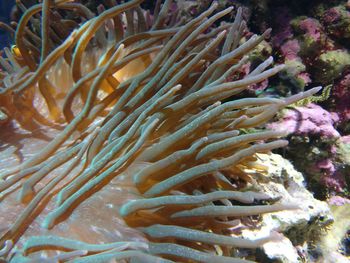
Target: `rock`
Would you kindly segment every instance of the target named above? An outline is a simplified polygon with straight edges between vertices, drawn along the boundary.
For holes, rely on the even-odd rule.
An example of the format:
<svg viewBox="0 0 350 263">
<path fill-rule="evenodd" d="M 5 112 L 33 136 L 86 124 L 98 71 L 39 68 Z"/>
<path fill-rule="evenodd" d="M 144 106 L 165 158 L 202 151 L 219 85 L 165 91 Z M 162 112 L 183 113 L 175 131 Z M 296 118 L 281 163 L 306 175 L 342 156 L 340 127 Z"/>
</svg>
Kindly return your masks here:
<svg viewBox="0 0 350 263">
<path fill-rule="evenodd" d="M 342 75 L 343 70 L 350 65 L 350 53 L 346 50 L 338 49 L 340 50 L 332 50 L 321 54 L 315 62 L 315 68 L 314 66 L 315 74 L 315 79 L 324 83 L 330 82 L 328 81 L 338 78 Z"/>
<path fill-rule="evenodd" d="M 291 109 L 284 109 L 278 121 L 267 124 L 267 129 L 285 131 L 289 134 L 298 135 L 307 135 L 305 136 L 315 135 L 331 139 L 337 138 L 341 137 L 339 133 L 334 127 L 339 119 L 338 115 L 327 111 L 320 106 L 313 103 L 311 103 L 305 106 L 295 107 Z"/>
<path fill-rule="evenodd" d="M 277 231 L 284 234 L 278 242 L 269 242 L 263 246 L 262 253 L 263 260 L 256 259 L 259 262 L 278 262 L 293 263 L 302 262 L 301 255 L 296 246 L 306 246 L 321 234 L 324 228 L 333 221 L 329 208 L 326 202 L 316 200 L 310 192 L 305 188 L 303 175 L 299 172 L 295 170 L 292 164 L 281 156 L 277 154 L 258 154 L 257 164 L 267 167 L 267 174 L 261 178 L 257 178 L 259 190 L 269 195 L 273 198 L 281 197 L 279 202 L 295 204 L 300 208 L 296 210 L 283 211 L 275 213 L 265 214 L 262 219 L 261 227 L 259 231 L 243 230 L 242 235 L 247 238 L 252 239 L 261 237 L 271 232 Z"/>
</svg>

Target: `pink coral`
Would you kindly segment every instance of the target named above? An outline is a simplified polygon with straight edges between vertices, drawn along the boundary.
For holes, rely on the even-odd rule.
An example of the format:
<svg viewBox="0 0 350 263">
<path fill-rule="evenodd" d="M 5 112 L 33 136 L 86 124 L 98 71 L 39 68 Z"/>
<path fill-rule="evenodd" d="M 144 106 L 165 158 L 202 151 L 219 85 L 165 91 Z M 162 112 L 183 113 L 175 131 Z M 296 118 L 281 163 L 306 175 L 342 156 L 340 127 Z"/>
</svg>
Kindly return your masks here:
<svg viewBox="0 0 350 263">
<path fill-rule="evenodd" d="M 346 70 L 345 70 L 341 77 L 334 85 L 332 91 L 333 98 L 334 98 L 336 102 L 335 107 L 336 111 L 337 111 L 342 122 L 346 122 L 346 121 L 350 120 L 350 69 Z"/>
<path fill-rule="evenodd" d="M 337 171 L 332 159 L 328 158 L 323 160 L 319 161 L 315 164 L 315 168 L 322 174 L 321 178 L 321 182 L 329 189 L 331 189 L 341 193 L 346 185 L 346 183 L 342 174 Z"/>
<path fill-rule="evenodd" d="M 327 158 L 327 159 L 322 160 L 316 163 L 316 166 L 320 169 L 326 170 L 327 172 L 328 173 L 333 174 L 336 170 L 334 164 L 333 164 L 331 159 Z"/>
<path fill-rule="evenodd" d="M 350 14 L 349 7 L 343 6 L 344 5 L 340 5 L 335 7 L 334 7 L 327 10 L 322 14 L 321 19 L 322 22 L 324 26 L 330 35 L 337 38 L 341 41 L 346 39 L 349 40 L 350 36 Z"/>
<path fill-rule="evenodd" d="M 333 126 L 338 120 L 337 114 L 331 113 L 322 108 L 321 106 L 312 103 L 304 107 L 298 107 L 291 109 L 286 110 L 283 117 L 277 122 L 272 123 L 268 125 L 268 129 L 279 130 L 284 130 L 290 133 L 301 135 L 313 135 L 318 134 L 321 136 L 329 138 L 335 138 L 340 137 L 339 133 Z"/>
<path fill-rule="evenodd" d="M 323 18 L 322 18 L 325 23 L 330 24 L 328 23 L 333 23 L 339 20 L 341 15 L 341 14 L 337 8 L 332 8 L 328 10 L 323 14 Z"/>
<path fill-rule="evenodd" d="M 319 41 L 321 37 L 321 30 L 322 32 L 321 26 L 317 20 L 315 19 L 310 18 L 306 18 L 300 22 L 300 29 L 302 30 L 315 41 Z"/>
<path fill-rule="evenodd" d="M 346 204 L 350 204 L 350 200 L 346 198 L 344 198 L 340 196 L 332 196 L 329 200 L 329 204 L 337 206 L 341 206 Z"/>
<path fill-rule="evenodd" d="M 281 52 L 285 59 L 289 60 L 298 59 L 298 53 L 300 50 L 300 46 L 298 40 L 294 39 L 293 40 L 289 40 L 281 46 Z"/>
<path fill-rule="evenodd" d="M 337 192 L 343 192 L 346 187 L 346 182 L 343 174 L 338 171 L 337 171 L 333 173 L 327 173 L 327 171 L 325 171 L 322 176 L 320 181 L 329 189 L 333 190 Z"/>
<path fill-rule="evenodd" d="M 343 136 L 340 138 L 340 142 L 341 142 L 345 144 L 350 144 L 350 135 L 346 135 L 348 136 Z"/>
<path fill-rule="evenodd" d="M 307 84 L 308 84 L 312 82 L 311 78 L 309 73 L 305 72 L 302 72 L 298 74 L 298 78 L 302 79 L 306 85 Z"/>
</svg>

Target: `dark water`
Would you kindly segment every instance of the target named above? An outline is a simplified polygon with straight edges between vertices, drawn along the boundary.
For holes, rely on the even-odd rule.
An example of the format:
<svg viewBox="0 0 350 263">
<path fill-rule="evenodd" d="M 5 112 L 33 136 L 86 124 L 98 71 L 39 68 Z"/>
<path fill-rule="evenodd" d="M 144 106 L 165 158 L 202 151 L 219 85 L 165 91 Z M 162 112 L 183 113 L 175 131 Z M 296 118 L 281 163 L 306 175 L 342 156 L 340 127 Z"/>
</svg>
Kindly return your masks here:
<svg viewBox="0 0 350 263">
<path fill-rule="evenodd" d="M 0 0 L 0 21 L 3 22 L 8 23 L 10 22 L 10 18 L 11 10 L 15 3 L 15 1 L 13 0 Z M 10 36 L 5 32 L 2 30 L 0 30 L 0 48 L 2 48 L 9 45 L 11 42 Z"/>
</svg>

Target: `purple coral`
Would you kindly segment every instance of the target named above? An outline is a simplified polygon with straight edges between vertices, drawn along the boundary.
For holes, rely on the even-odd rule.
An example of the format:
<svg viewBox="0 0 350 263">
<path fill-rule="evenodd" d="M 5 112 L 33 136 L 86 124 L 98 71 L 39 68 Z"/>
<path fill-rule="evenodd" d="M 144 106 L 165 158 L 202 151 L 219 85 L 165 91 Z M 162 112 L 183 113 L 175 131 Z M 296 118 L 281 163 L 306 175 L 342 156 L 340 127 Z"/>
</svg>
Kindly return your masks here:
<svg viewBox="0 0 350 263">
<path fill-rule="evenodd" d="M 298 40 L 294 39 L 290 40 L 289 40 L 281 46 L 281 53 L 285 58 L 287 60 L 291 60 L 300 59 L 298 56 L 298 54 L 300 50 L 300 46 Z"/>
<path fill-rule="evenodd" d="M 344 198 L 340 196 L 332 196 L 329 200 L 329 202 L 331 205 L 340 206 L 347 204 L 350 204 L 350 200 L 346 198 Z"/>
<path fill-rule="evenodd" d="M 337 114 L 328 112 L 320 106 L 312 103 L 308 105 L 301 107 L 296 107 L 292 109 L 285 110 L 282 118 L 277 122 L 272 123 L 268 125 L 268 129 L 278 130 L 282 130 L 286 131 L 290 134 L 303 135 L 319 135 L 323 137 L 330 138 L 335 138 L 340 137 L 339 132 L 334 128 L 334 124 L 339 121 Z"/>
<path fill-rule="evenodd" d="M 327 188 L 336 192 L 343 192 L 346 186 L 346 182 L 344 176 L 344 174 L 342 173 L 337 169 L 335 164 L 333 158 L 328 158 L 317 162 L 315 165 L 315 167 L 321 175 L 320 182 L 327 187 Z"/>
<path fill-rule="evenodd" d="M 350 140 L 350 136 L 341 136 L 334 126 L 340 121 L 337 113 L 329 112 L 318 105 L 312 103 L 308 105 L 285 110 L 280 120 L 276 122 L 269 124 L 267 128 L 279 131 L 285 131 L 294 137 L 293 141 L 298 143 L 290 146 L 292 155 L 297 154 L 293 157 L 297 166 L 312 180 L 317 182 L 317 185 L 322 185 L 330 195 L 344 193 L 348 186 L 347 177 L 349 177 L 344 158 L 347 154 L 342 152 L 347 151 L 347 147 L 339 144 L 349 144 Z M 303 152 L 302 158 L 296 153 Z"/>
<path fill-rule="evenodd" d="M 324 23 L 329 24 L 337 22 L 341 18 L 341 14 L 339 10 L 336 8 L 332 8 L 330 9 L 325 11 L 323 15 L 322 19 Z"/>
<path fill-rule="evenodd" d="M 350 69 L 348 69 L 344 71 L 342 75 L 339 79 L 333 86 L 332 91 L 332 96 L 335 102 L 335 109 L 339 116 L 341 122 L 346 122 L 350 120 Z"/>
<path fill-rule="evenodd" d="M 325 11 L 321 16 L 321 20 L 328 33 L 329 34 L 333 37 L 334 37 L 340 40 L 340 41 L 345 40 L 349 40 L 350 36 L 350 14 L 349 7 L 348 7 L 344 5 L 340 5 L 340 6 L 333 7 Z"/>
<path fill-rule="evenodd" d="M 340 142 L 344 144 L 350 144 L 350 135 L 346 135 L 348 136 L 343 136 L 340 138 Z"/>
<path fill-rule="evenodd" d="M 306 37 L 310 37 L 315 41 L 320 41 L 321 39 L 321 33 L 322 31 L 320 23 L 315 19 L 311 18 L 308 18 L 301 20 L 299 24 L 300 29 L 303 31 L 306 36 Z"/>
</svg>

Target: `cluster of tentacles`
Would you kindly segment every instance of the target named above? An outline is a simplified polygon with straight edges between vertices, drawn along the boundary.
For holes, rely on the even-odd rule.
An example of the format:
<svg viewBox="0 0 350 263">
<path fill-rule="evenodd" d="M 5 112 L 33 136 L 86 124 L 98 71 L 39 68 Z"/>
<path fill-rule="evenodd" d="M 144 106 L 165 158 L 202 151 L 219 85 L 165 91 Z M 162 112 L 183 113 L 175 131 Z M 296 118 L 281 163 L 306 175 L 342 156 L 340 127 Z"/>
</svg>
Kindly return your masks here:
<svg viewBox="0 0 350 263">
<path fill-rule="evenodd" d="M 317 88 L 285 99 L 267 98 L 247 98 L 232 100 L 226 100 L 280 71 L 284 66 L 269 68 L 273 61 L 269 59 L 240 80 L 238 71 L 247 61 L 247 54 L 263 40 L 269 32 L 240 43 L 244 27 L 239 9 L 233 24 L 212 25 L 232 11 L 232 7 L 216 13 L 217 3 L 212 4 L 209 9 L 190 21 L 181 21 L 181 10 L 169 11 L 173 1 L 157 2 L 158 10 L 151 15 L 139 6 L 142 0 L 134 0 L 115 6 L 99 6 L 100 13 L 96 16 L 81 4 L 64 0 L 44 1 L 25 10 L 15 32 L 15 47 L 5 50 L 0 62 L 3 68 L 0 78 L 1 89 L 0 100 L 2 109 L 11 121 L 16 121 L 25 129 L 30 130 L 45 127 L 56 131 L 53 139 L 43 148 L 17 166 L 2 172 L 0 184 L 1 202 L 5 203 L 9 195 L 15 194 L 25 207 L 3 233 L 0 240 L 2 258 L 16 262 L 36 262 L 38 254 L 41 262 L 104 262 L 124 260 L 135 262 L 251 262 L 246 260 L 231 257 L 232 248 L 256 248 L 274 239 L 274 235 L 252 241 L 238 236 L 233 231 L 239 218 L 294 208 L 294 205 L 263 203 L 259 202 L 270 198 L 264 194 L 245 190 L 251 181 L 247 168 L 258 170 L 263 168 L 254 166 L 255 154 L 287 145 L 287 141 L 278 139 L 284 135 L 279 132 L 267 131 L 245 134 L 242 129 L 259 126 L 274 116 L 282 107 L 318 92 Z M 140 241 L 129 240 L 100 244 L 93 244 L 57 235 L 26 236 L 26 231 L 49 203 L 51 208 L 40 223 L 42 229 L 52 229 L 69 219 L 74 210 L 98 194 L 114 180 L 123 177 L 134 191 L 134 196 L 120 207 L 114 207 L 127 225 L 146 237 Z M 85 19 L 79 22 L 61 17 L 62 23 L 54 23 L 62 12 L 75 12 Z M 39 19 L 42 32 L 33 32 L 30 25 Z M 52 251 L 44 257 L 39 255 L 44 251 Z M 59 168 L 60 173 L 51 174 Z M 15 245 L 22 240 L 22 246 Z"/>
</svg>

